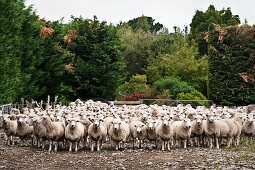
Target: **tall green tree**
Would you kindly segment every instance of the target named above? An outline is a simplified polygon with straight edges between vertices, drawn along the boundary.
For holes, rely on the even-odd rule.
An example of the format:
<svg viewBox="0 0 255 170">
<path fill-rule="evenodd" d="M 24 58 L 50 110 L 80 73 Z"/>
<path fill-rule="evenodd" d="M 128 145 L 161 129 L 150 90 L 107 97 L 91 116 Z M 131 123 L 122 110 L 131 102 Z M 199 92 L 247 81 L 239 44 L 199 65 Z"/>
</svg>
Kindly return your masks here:
<svg viewBox="0 0 255 170">
<path fill-rule="evenodd" d="M 124 64 L 121 57 L 120 52 L 120 43 L 116 28 L 112 25 L 109 25 L 105 22 L 100 22 L 95 16 L 93 20 L 89 19 L 78 18 L 74 18 L 70 24 L 73 29 L 77 30 L 76 34 L 73 39 L 73 44 L 70 48 L 71 52 L 75 55 L 73 65 L 73 73 L 75 80 L 76 84 L 74 84 L 75 90 L 78 96 L 84 99 L 95 97 L 102 97 L 108 99 L 113 99 L 115 95 L 115 91 L 123 79 L 123 70 Z"/>
<path fill-rule="evenodd" d="M 164 28 L 163 24 L 159 23 L 160 22 L 156 22 L 154 21 L 156 20 L 151 17 L 145 16 L 143 15 L 141 16 L 128 21 L 127 24 L 134 30 L 142 29 L 143 31 L 148 32 L 148 31 L 153 32 L 157 32 Z"/>
<path fill-rule="evenodd" d="M 196 12 L 192 19 L 192 21 L 190 25 L 190 38 L 195 40 L 198 44 L 199 50 L 200 55 L 208 54 L 207 42 L 206 42 L 204 38 L 207 31 L 214 29 L 213 23 L 214 24 L 218 24 L 224 27 L 224 26 L 228 26 L 238 24 L 240 24 L 240 19 L 238 15 L 233 15 L 231 9 L 231 8 L 224 9 L 220 10 L 216 10 L 214 6 L 212 5 L 211 4 L 205 12 L 198 10 Z"/>
<path fill-rule="evenodd" d="M 20 65 L 21 63 L 20 58 L 22 54 L 21 47 L 22 41 L 22 24 L 25 18 L 23 13 L 23 9 L 25 8 L 23 0 L 15 0 L 11 1 L 5 0 L 0 0 L 0 59 L 0 65 L 1 63 L 0 72 L 1 72 L 0 77 L 0 92 L 1 90 L 0 99 L 0 103 L 7 103 L 15 101 L 18 97 L 22 89 L 21 72 Z"/>
<path fill-rule="evenodd" d="M 150 32 L 146 32 L 141 29 L 137 31 L 131 30 L 133 29 L 129 26 L 125 24 L 118 27 L 118 32 L 121 40 L 122 48 L 123 46 L 122 54 L 125 60 L 127 77 L 128 79 L 134 75 L 139 74 L 141 75 L 145 74 L 146 69 L 148 65 L 149 57 L 151 56 L 153 52 L 151 47 L 155 40 L 156 36 Z"/>
</svg>

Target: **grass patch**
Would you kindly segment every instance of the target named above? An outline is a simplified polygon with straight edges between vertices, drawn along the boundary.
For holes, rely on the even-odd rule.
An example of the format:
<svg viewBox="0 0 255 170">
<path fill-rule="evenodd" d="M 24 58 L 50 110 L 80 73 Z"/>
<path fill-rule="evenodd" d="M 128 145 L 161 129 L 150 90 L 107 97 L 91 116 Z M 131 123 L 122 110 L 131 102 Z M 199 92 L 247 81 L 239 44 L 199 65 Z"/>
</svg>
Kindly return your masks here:
<svg viewBox="0 0 255 170">
<path fill-rule="evenodd" d="M 248 137 L 244 137 L 240 139 L 242 140 L 240 142 L 241 146 L 244 146 L 245 147 L 247 151 L 255 153 L 255 142 L 250 140 Z"/>
</svg>

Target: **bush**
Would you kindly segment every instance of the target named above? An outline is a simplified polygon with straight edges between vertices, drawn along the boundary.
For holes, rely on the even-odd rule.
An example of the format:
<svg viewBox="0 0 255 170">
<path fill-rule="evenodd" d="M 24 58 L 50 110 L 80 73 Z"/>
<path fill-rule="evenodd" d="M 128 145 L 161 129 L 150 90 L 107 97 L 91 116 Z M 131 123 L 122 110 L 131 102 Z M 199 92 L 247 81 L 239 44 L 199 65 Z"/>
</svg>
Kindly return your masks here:
<svg viewBox="0 0 255 170">
<path fill-rule="evenodd" d="M 169 90 L 169 91 L 173 98 L 174 98 L 178 95 L 177 94 L 184 92 L 182 93 L 190 93 L 194 91 L 195 91 L 195 89 L 187 83 L 182 81 L 177 78 L 173 77 L 165 77 L 161 79 L 155 82 L 154 82 L 153 86 L 157 91 L 162 92 L 165 90 Z"/>
<path fill-rule="evenodd" d="M 198 91 L 196 90 L 190 93 L 183 93 L 183 92 L 178 94 L 176 98 L 178 100 L 207 100 L 205 96 L 201 93 Z M 208 102 L 206 101 L 201 101 L 197 102 L 196 101 L 192 102 L 188 102 L 194 107 L 199 105 L 203 105 L 208 106 Z"/>
<path fill-rule="evenodd" d="M 136 76 L 132 76 L 129 82 L 126 82 L 118 88 L 118 99 L 129 100 L 133 99 L 136 100 L 142 98 L 143 98 L 144 94 L 148 92 L 150 88 L 149 87 L 146 83 L 147 83 L 147 79 L 146 75 L 134 75 Z M 143 95 L 140 95 L 141 94 Z"/>
</svg>

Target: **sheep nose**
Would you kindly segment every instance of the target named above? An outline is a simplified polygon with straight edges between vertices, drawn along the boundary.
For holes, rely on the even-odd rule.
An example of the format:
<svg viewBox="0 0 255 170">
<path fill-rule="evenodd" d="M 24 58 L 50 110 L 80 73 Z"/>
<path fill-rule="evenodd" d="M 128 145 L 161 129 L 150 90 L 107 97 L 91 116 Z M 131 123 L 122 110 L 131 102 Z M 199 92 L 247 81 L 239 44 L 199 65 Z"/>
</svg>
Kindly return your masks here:
<svg viewBox="0 0 255 170">
<path fill-rule="evenodd" d="M 188 128 L 190 129 L 191 127 L 189 124 Z"/>
</svg>

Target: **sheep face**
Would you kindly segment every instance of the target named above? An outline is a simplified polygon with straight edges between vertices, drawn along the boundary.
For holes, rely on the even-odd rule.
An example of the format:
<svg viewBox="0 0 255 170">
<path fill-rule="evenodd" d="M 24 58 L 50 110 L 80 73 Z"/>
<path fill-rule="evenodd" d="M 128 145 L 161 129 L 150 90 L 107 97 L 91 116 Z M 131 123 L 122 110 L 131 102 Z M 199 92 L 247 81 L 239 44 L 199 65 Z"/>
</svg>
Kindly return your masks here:
<svg viewBox="0 0 255 170">
<path fill-rule="evenodd" d="M 120 130 L 120 128 L 121 122 L 112 122 L 114 131 L 116 132 Z"/>
<path fill-rule="evenodd" d="M 216 118 L 212 115 L 207 115 L 207 119 L 209 122 L 210 123 L 214 123 L 215 119 Z"/>
<path fill-rule="evenodd" d="M 25 123 L 26 123 L 26 117 L 23 116 L 19 117 L 19 118 L 17 122 L 20 126 L 21 125 Z"/>
<path fill-rule="evenodd" d="M 71 129 L 75 129 L 77 125 L 78 120 L 71 120 L 70 123 L 70 127 Z"/>
<path fill-rule="evenodd" d="M 142 129 L 144 126 L 144 124 L 139 124 L 141 125 L 135 125 L 137 133 L 141 133 Z"/>
<path fill-rule="evenodd" d="M 253 116 L 251 115 L 247 115 L 246 120 L 249 124 L 252 124 L 254 121 Z"/>
<path fill-rule="evenodd" d="M 202 123 L 202 117 L 200 115 L 199 117 L 195 117 L 196 123 L 197 125 L 201 125 Z"/>
<path fill-rule="evenodd" d="M 183 127 L 189 129 L 191 128 L 191 123 L 190 119 L 185 118 L 183 121 Z"/>
<path fill-rule="evenodd" d="M 165 117 L 162 121 L 163 126 L 166 127 L 170 126 L 170 121 L 169 120 L 171 119 L 166 118 Z"/>
</svg>

